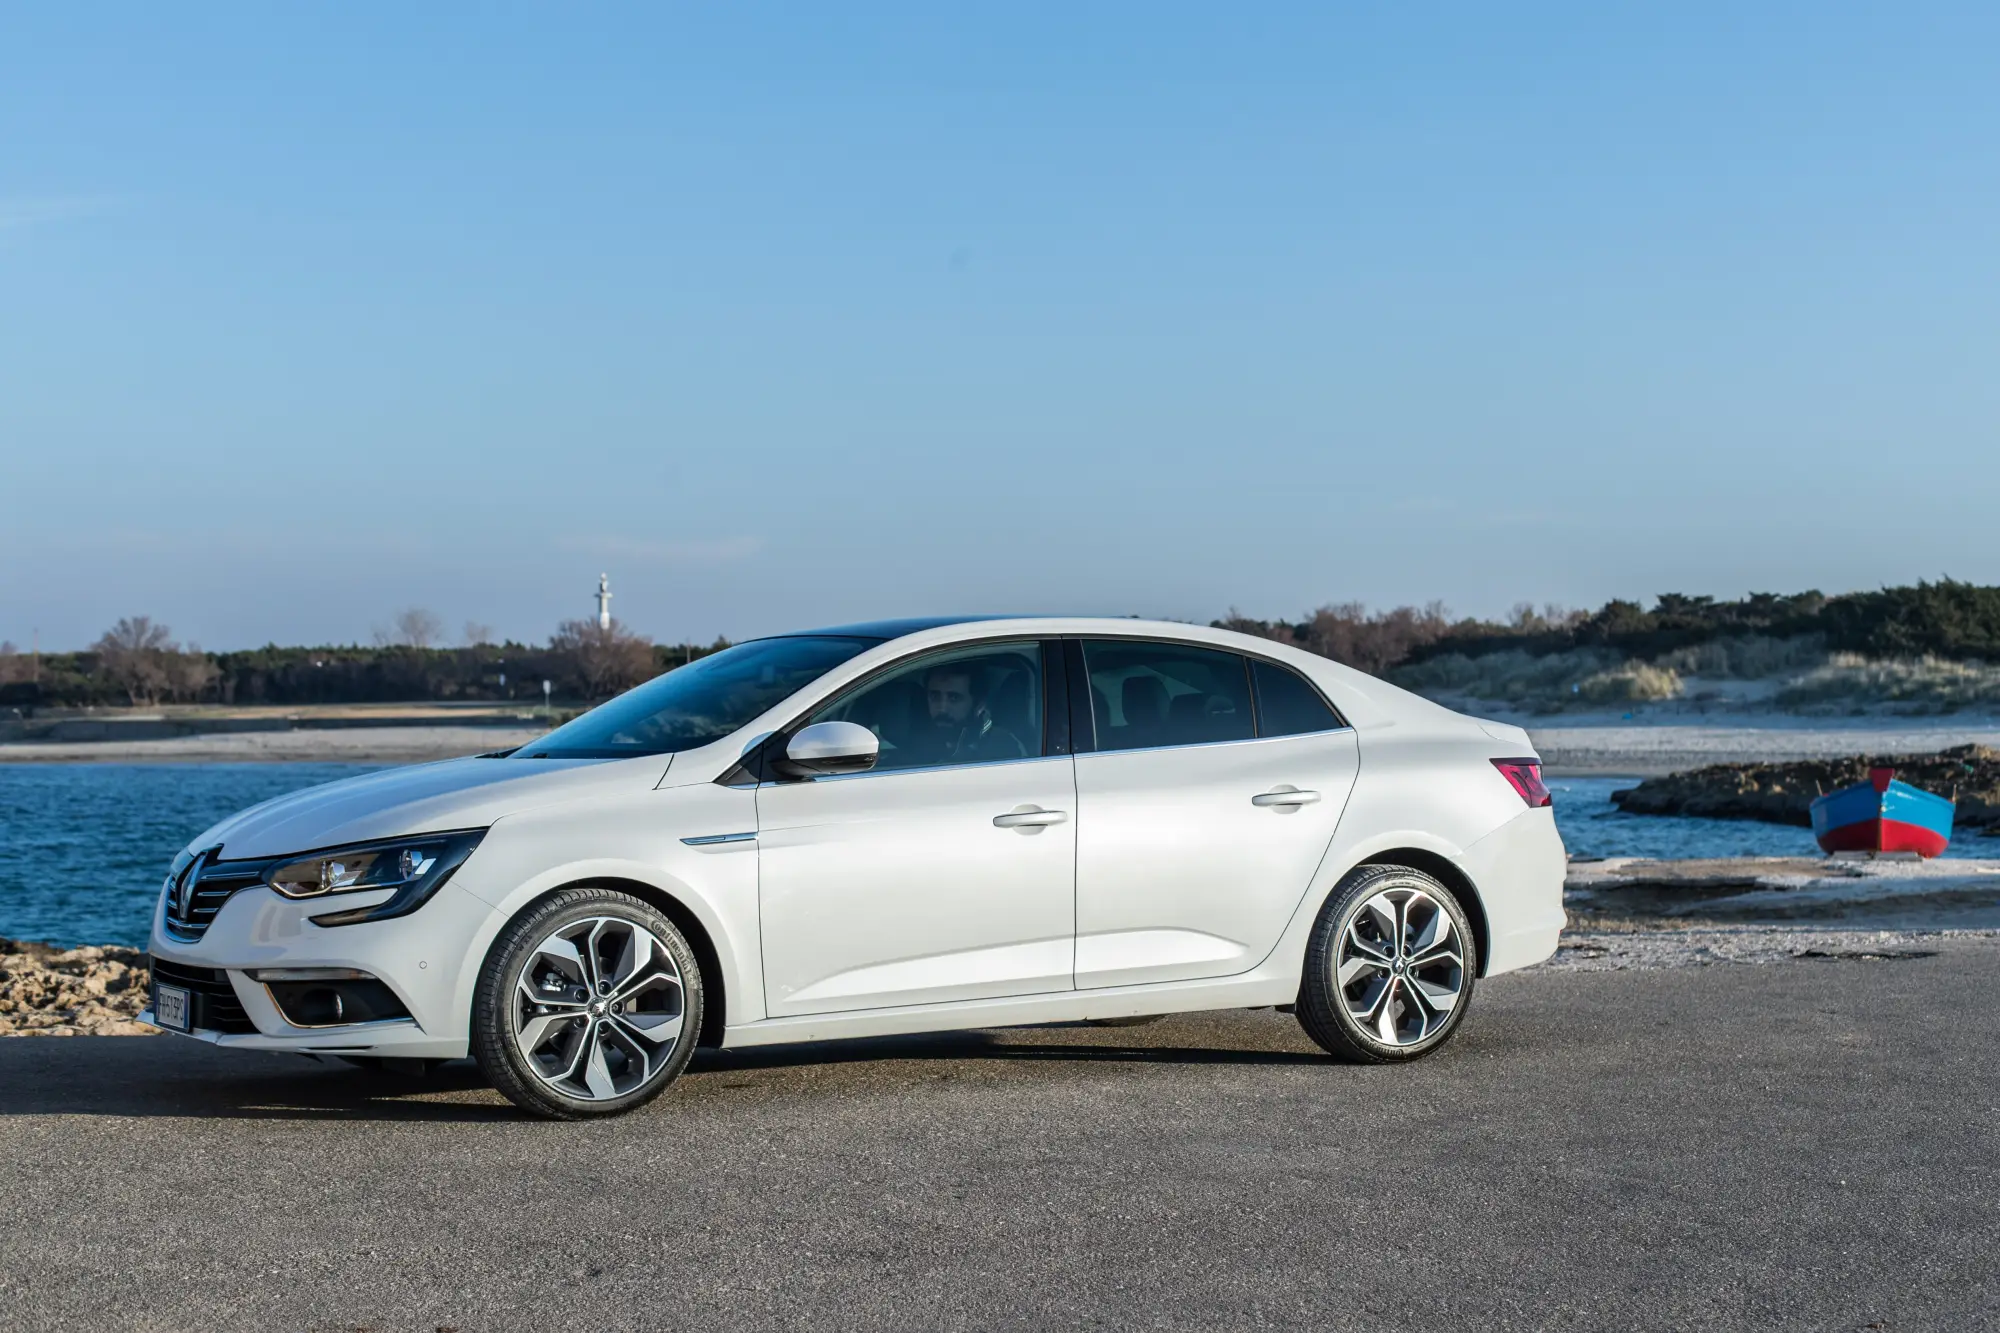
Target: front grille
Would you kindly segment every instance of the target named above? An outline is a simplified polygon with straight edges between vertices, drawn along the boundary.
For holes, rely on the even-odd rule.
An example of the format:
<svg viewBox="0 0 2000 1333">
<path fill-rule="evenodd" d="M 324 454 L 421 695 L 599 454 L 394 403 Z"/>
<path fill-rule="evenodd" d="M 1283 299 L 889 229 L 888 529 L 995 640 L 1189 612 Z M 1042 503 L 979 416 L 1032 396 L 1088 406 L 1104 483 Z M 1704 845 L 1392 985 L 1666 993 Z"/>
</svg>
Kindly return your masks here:
<svg viewBox="0 0 2000 1333">
<path fill-rule="evenodd" d="M 248 1017 L 225 973 L 220 970 L 178 963 L 151 956 L 149 963 L 153 982 L 184 987 L 190 991 L 193 1003 L 191 1016 L 193 1028 L 232 1034 L 254 1033 L 258 1030 Z"/>
<path fill-rule="evenodd" d="M 197 855 L 178 880 L 168 886 L 165 917 L 168 933 L 177 939 L 192 942 L 202 937 L 224 903 L 237 892 L 261 882 L 265 863 L 219 862 L 211 860 L 216 848 Z"/>
</svg>

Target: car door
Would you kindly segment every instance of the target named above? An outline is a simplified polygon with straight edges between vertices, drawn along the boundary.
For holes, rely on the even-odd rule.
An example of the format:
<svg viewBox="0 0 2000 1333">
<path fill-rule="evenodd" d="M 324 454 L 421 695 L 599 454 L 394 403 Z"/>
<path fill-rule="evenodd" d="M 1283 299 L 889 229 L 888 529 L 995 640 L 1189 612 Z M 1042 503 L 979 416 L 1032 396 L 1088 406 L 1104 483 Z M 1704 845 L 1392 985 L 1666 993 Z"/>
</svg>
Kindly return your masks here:
<svg viewBox="0 0 2000 1333">
<path fill-rule="evenodd" d="M 1359 758 L 1355 736 L 1306 678 L 1278 664 L 1211 648 L 1151 639 L 1076 642 L 1070 652 L 1071 674 L 1089 694 L 1090 706 L 1073 710 L 1077 795 L 1077 987 L 1084 988 L 1226 976 L 1253 968 L 1274 947 L 1324 856 L 1354 781 Z"/>
<path fill-rule="evenodd" d="M 854 721 L 876 733 L 882 750 L 869 772 L 761 785 L 757 793 L 761 919 L 767 1010 L 774 1017 L 1063 991 L 1074 984 L 1075 785 L 1063 709 L 1049 726 L 1048 690 L 1062 698 L 1060 645 L 1027 641 L 974 643 L 920 657 L 877 674 L 801 721 Z"/>
</svg>

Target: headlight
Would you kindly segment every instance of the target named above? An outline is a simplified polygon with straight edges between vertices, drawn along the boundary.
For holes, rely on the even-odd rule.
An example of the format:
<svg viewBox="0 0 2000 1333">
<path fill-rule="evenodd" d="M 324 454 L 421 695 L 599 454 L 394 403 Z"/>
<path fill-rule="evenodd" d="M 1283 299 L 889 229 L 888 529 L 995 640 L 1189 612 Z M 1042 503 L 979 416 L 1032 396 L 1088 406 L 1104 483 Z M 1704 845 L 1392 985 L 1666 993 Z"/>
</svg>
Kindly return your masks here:
<svg viewBox="0 0 2000 1333">
<path fill-rule="evenodd" d="M 310 899 L 377 890 L 394 890 L 389 899 L 375 906 L 313 916 L 312 921 L 326 927 L 392 918 L 413 912 L 431 897 L 479 845 L 484 829 L 434 834 L 318 851 L 309 855 L 272 863 L 264 880 L 276 892 L 291 899 Z"/>
</svg>

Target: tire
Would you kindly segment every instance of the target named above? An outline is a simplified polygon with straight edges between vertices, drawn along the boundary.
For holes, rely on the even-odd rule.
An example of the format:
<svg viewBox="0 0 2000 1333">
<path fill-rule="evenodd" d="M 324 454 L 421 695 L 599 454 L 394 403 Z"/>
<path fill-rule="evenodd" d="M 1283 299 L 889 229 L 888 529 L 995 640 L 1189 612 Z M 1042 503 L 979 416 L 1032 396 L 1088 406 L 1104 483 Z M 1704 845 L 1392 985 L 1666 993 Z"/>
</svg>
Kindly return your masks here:
<svg viewBox="0 0 2000 1333">
<path fill-rule="evenodd" d="M 1356 868 L 1334 890 L 1320 912 L 1307 947 L 1295 1017 L 1308 1035 L 1332 1056 L 1355 1063 L 1392 1063 L 1420 1058 L 1446 1043 L 1459 1027 L 1470 1004 L 1478 969 L 1477 946 L 1467 916 L 1452 892 L 1432 876 L 1402 865 L 1369 865 Z"/>
<path fill-rule="evenodd" d="M 623 1114 L 655 1098 L 679 1076 L 691 1057 L 702 1024 L 704 989 L 695 953 L 671 919 L 636 897 L 606 888 L 584 887 L 560 891 L 527 911 L 501 932 L 488 954 L 474 995 L 471 1051 L 492 1085 L 523 1111 L 548 1119 L 575 1120 Z"/>
</svg>

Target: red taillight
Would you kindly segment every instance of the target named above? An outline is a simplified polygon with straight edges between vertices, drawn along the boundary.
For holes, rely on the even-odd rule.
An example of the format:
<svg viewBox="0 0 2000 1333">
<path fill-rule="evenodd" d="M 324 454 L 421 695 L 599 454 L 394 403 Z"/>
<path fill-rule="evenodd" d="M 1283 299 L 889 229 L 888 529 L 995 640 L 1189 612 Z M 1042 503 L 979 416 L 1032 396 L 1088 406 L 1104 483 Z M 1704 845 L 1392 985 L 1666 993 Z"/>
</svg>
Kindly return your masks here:
<svg viewBox="0 0 2000 1333">
<path fill-rule="evenodd" d="M 1495 759 L 1490 761 L 1530 807 L 1550 807 L 1553 802 L 1552 795 L 1543 780 L 1539 761 L 1532 759 Z"/>
</svg>

